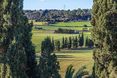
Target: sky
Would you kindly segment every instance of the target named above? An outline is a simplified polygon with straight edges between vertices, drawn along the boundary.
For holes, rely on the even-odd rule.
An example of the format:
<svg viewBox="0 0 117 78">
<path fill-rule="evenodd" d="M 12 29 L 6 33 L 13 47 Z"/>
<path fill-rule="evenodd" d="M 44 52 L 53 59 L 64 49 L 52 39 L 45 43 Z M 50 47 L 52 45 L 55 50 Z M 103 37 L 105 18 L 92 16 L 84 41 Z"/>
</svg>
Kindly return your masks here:
<svg viewBox="0 0 117 78">
<path fill-rule="evenodd" d="M 85 9 L 90 9 L 92 6 L 93 0 L 24 0 L 24 9 L 27 10 L 32 10 L 47 9 L 65 9 L 66 10 L 71 9 L 71 10 L 80 8 Z"/>
</svg>

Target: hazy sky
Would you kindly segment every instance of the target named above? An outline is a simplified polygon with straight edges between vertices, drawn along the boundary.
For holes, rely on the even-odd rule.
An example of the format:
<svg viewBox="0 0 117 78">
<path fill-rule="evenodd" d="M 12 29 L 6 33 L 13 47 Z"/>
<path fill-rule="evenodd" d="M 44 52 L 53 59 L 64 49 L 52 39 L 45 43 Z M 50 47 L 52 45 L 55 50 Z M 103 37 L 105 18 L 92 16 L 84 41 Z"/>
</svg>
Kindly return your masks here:
<svg viewBox="0 0 117 78">
<path fill-rule="evenodd" d="M 68 9 L 72 9 L 83 8 L 87 9 L 85 8 L 91 8 L 92 6 L 93 0 L 24 0 L 24 9 L 29 9 L 33 10 L 38 9 L 36 10 L 41 9 L 65 9 L 63 8 Z"/>
</svg>

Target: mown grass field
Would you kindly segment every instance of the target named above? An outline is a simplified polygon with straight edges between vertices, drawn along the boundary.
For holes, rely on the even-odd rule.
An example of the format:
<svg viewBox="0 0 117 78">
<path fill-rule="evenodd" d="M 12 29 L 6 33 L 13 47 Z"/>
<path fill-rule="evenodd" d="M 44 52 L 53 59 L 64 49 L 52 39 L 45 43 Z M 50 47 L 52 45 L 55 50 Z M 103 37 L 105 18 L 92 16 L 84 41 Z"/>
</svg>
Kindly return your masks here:
<svg viewBox="0 0 117 78">
<path fill-rule="evenodd" d="M 43 28 L 43 30 L 37 30 L 33 29 L 32 33 L 33 33 L 32 37 L 32 41 L 35 46 L 36 50 L 37 56 L 40 55 L 41 46 L 41 42 L 48 36 L 55 39 L 56 40 L 62 40 L 63 37 L 75 36 L 79 36 L 79 34 L 56 34 L 51 31 L 56 30 L 59 28 L 66 29 L 81 30 L 84 28 L 84 24 L 85 25 L 89 26 L 86 28 L 92 28 L 90 22 L 84 21 L 86 22 L 62 22 L 50 25 L 51 26 L 38 26 Z M 60 73 L 62 77 L 63 78 L 64 78 L 66 69 L 71 63 L 74 67 L 74 68 L 76 71 L 81 67 L 85 65 L 86 65 L 88 71 L 91 73 L 93 64 L 92 54 L 92 50 L 85 49 L 83 50 L 61 50 L 60 52 L 56 52 L 57 58 L 58 56 L 58 60 L 60 63 Z M 85 32 L 84 35 L 85 39 L 88 35 L 88 37 L 91 37 L 91 33 L 89 32 Z"/>
<path fill-rule="evenodd" d="M 87 26 L 91 26 L 90 22 L 88 21 L 82 21 L 78 22 L 61 22 L 53 24 L 50 25 L 57 26 L 68 26 L 66 27 L 72 26 L 76 26 L 77 27 L 87 25 Z"/>
<path fill-rule="evenodd" d="M 83 66 L 86 66 L 88 71 L 89 71 L 90 74 L 92 72 L 93 62 L 92 55 L 92 51 L 90 50 L 91 51 L 85 50 L 83 51 L 85 52 L 76 51 L 78 52 L 73 51 L 75 52 L 71 51 L 73 52 L 68 51 L 71 53 L 59 53 L 57 54 L 59 62 L 60 62 L 60 66 L 61 70 L 60 68 L 60 73 L 62 77 L 63 78 L 64 78 L 65 74 L 65 72 L 68 66 L 71 64 L 74 66 L 75 71 L 79 71 L 77 70 Z M 60 57 L 61 56 L 63 57 Z"/>
<path fill-rule="evenodd" d="M 83 22 L 61 22 L 53 24 L 47 25 L 38 25 L 38 27 L 42 28 L 44 30 L 57 30 L 59 28 L 66 29 L 79 30 L 83 30 L 81 29 L 86 28 L 91 29 L 92 27 L 90 23 L 91 22 L 85 21 Z M 87 25 L 87 27 L 84 27 L 84 25 Z"/>
</svg>

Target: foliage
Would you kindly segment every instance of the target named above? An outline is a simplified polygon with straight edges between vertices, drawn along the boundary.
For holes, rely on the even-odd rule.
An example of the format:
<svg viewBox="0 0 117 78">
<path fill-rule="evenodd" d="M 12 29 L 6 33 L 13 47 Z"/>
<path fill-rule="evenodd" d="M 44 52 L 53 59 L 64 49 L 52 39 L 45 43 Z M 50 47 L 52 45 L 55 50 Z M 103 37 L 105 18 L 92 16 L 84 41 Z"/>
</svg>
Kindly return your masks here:
<svg viewBox="0 0 117 78">
<path fill-rule="evenodd" d="M 66 21 L 64 22 L 69 21 L 77 21 L 86 20 L 90 20 L 91 18 L 91 10 L 89 9 L 80 9 L 80 8 L 76 10 L 35 10 L 37 11 L 33 10 L 26 10 L 24 11 L 25 15 L 29 18 L 28 19 L 32 20 L 41 21 L 46 21 L 50 23 L 60 22 L 61 21 Z"/>
<path fill-rule="evenodd" d="M 94 74 L 95 72 L 94 77 L 97 78 L 113 78 L 117 77 L 117 72 L 116 74 L 117 66 L 117 60 L 116 62 L 117 58 L 116 59 L 117 55 L 117 29 L 116 31 L 117 27 L 117 1 L 115 0 L 94 0 L 94 3 L 92 13 L 93 14 L 92 18 L 92 22 L 91 22 L 94 27 L 93 28 L 92 32 L 92 36 L 94 43 L 96 47 L 94 50 L 94 55 L 93 53 L 94 61 L 95 62 L 94 65 L 95 65 L 94 68 Z"/>
<path fill-rule="evenodd" d="M 74 70 L 72 65 L 69 65 L 67 68 L 65 76 L 65 78 L 73 78 L 73 73 L 74 75 L 75 70 Z"/>
<path fill-rule="evenodd" d="M 39 63 L 40 75 L 40 77 L 38 78 L 51 78 L 49 77 L 54 78 L 60 78 L 59 71 L 60 67 L 59 66 L 59 62 L 57 60 L 57 56 L 52 52 L 54 51 L 53 48 L 51 40 L 48 36 L 42 43 L 41 50 L 41 55 Z"/>
<path fill-rule="evenodd" d="M 91 77 L 89 75 L 89 73 L 90 72 L 86 71 L 86 66 L 82 66 L 75 74 L 75 70 L 74 70 L 72 65 L 69 65 L 67 68 L 65 76 L 65 78 L 81 78 L 85 76 L 87 77 Z"/>
</svg>

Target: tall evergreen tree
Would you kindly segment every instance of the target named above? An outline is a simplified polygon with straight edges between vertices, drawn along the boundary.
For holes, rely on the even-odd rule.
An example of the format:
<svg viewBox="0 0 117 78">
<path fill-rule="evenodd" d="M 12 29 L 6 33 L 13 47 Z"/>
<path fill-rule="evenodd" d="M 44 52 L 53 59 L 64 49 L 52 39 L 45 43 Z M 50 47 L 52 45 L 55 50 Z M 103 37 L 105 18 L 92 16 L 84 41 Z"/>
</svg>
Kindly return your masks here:
<svg viewBox="0 0 117 78">
<path fill-rule="evenodd" d="M 89 42 L 89 38 L 87 36 L 85 42 L 85 47 L 88 47 Z"/>
<path fill-rule="evenodd" d="M 65 47 L 65 38 L 63 36 L 62 43 L 62 49 L 66 48 Z"/>
<path fill-rule="evenodd" d="M 56 50 L 59 51 L 60 51 L 60 41 L 58 39 L 56 42 Z"/>
<path fill-rule="evenodd" d="M 73 37 L 72 41 L 73 39 L 73 48 L 76 48 L 76 44 L 75 37 Z"/>
<path fill-rule="evenodd" d="M 70 36 L 69 39 L 68 49 L 71 49 L 72 47 L 72 38 Z"/>
<path fill-rule="evenodd" d="M 79 39 L 79 45 L 81 48 L 84 44 L 84 34 L 82 33 L 81 37 Z"/>
<path fill-rule="evenodd" d="M 55 45 L 54 38 L 52 38 L 52 42 L 53 50 L 55 50 Z"/>
<path fill-rule="evenodd" d="M 117 76 L 116 69 L 117 71 L 117 0 L 93 0 L 94 3 L 92 11 L 93 16 L 92 17 L 92 22 L 91 22 L 94 27 L 93 26 L 92 34 L 94 43 L 96 47 L 94 50 L 93 54 L 94 60 L 94 71 L 95 75 L 94 73 L 94 78 L 116 78 Z"/>
<path fill-rule="evenodd" d="M 31 37 L 31 31 L 32 25 L 28 24 L 28 21 L 25 16 L 24 18 L 23 9 L 23 0 L 4 0 L 5 3 L 3 3 L 4 5 L 4 10 L 3 19 L 4 21 L 0 28 L 3 39 L 2 37 L 2 45 L 1 45 L 3 49 L 4 53 L 4 61 L 5 59 L 4 63 L 3 68 L 6 68 L 6 63 L 10 66 L 11 76 L 16 78 L 28 78 L 26 77 L 30 78 L 30 77 L 32 78 L 31 74 L 33 74 L 33 68 L 35 64 L 35 58 L 34 47 L 32 46 Z M 5 73 L 3 70 L 3 74 L 2 78 L 5 78 Z M 28 73 L 27 70 L 28 68 L 28 71 L 30 70 L 30 74 L 29 76 L 29 72 Z M 19 70 L 20 69 L 22 70 Z"/>
<path fill-rule="evenodd" d="M 69 45 L 68 40 L 66 36 L 64 43 L 64 47 L 67 48 L 68 48 L 68 43 Z"/>
<path fill-rule="evenodd" d="M 79 47 L 78 46 L 78 39 L 76 35 L 75 40 L 75 48 Z"/>
<path fill-rule="evenodd" d="M 52 46 L 53 48 L 51 40 L 48 36 L 42 43 L 41 50 L 41 55 L 39 63 L 40 75 L 40 77 L 38 78 L 60 78 L 59 71 L 60 67 L 59 66 L 59 62 L 57 61 L 57 57 L 53 52 Z"/>
</svg>

